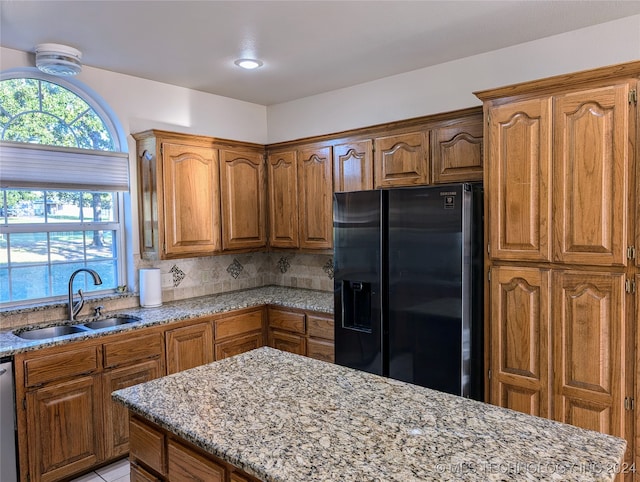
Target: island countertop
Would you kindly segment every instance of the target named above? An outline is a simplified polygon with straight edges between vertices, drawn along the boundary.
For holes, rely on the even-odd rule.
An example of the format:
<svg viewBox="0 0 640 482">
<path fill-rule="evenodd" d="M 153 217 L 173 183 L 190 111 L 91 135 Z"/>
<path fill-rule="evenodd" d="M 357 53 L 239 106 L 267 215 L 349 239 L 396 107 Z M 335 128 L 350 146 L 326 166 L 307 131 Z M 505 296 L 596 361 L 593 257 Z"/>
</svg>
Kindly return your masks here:
<svg viewBox="0 0 640 482">
<path fill-rule="evenodd" d="M 508 480 L 609 481 L 614 479 L 627 443 L 622 439 L 513 411 L 269 348 L 264 347 L 240 355 L 114 392 L 113 397 L 131 410 L 172 433 L 264 481 L 437 481 L 460 480 L 471 481 Z"/>
</svg>

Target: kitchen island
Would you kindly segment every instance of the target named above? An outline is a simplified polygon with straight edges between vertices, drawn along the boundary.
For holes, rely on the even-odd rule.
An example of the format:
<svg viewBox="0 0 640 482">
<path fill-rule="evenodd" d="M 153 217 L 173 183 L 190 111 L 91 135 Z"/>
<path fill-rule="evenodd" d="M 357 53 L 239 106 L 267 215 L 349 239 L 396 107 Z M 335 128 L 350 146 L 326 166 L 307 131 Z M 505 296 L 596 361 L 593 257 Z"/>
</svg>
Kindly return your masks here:
<svg viewBox="0 0 640 482">
<path fill-rule="evenodd" d="M 126 406 L 132 415 L 132 423 L 138 420 L 151 422 L 171 443 L 159 442 L 160 449 L 182 441 L 200 452 L 200 457 L 220 461 L 262 481 L 414 481 L 461 480 L 470 481 L 511 480 L 612 481 L 620 467 L 627 442 L 621 439 L 393 380 L 264 347 L 234 357 L 114 392 L 112 397 Z M 159 458 L 159 467 L 142 467 L 171 481 L 171 466 L 178 467 L 185 459 L 172 463 L 170 453 Z M 132 462 L 140 448 L 132 436 L 131 446 Z M 251 480 L 241 475 L 230 480 Z"/>
</svg>

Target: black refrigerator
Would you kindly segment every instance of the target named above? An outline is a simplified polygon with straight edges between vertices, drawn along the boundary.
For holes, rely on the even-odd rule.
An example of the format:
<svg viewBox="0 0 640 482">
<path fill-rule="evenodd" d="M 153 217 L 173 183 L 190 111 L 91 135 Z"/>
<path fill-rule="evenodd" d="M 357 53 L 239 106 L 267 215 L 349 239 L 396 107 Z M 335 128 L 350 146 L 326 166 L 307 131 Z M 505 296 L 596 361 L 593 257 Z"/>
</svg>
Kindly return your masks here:
<svg viewBox="0 0 640 482">
<path fill-rule="evenodd" d="M 462 183 L 445 185 L 342 193 L 334 194 L 335 362 L 339 364 L 449 393 L 479 400 L 483 399 L 483 193 L 482 183 Z"/>
</svg>

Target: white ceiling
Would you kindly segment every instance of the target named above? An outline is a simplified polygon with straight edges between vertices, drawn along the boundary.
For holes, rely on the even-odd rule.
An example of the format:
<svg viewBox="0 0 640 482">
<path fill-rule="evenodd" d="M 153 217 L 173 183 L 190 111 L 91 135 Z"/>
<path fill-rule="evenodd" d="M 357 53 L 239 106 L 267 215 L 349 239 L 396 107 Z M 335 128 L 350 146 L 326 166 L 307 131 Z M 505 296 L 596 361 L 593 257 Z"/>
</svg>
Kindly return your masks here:
<svg viewBox="0 0 640 482">
<path fill-rule="evenodd" d="M 72 46 L 82 51 L 84 64 L 90 66 L 265 105 L 272 105 L 433 65 L 640 13 L 640 1 L 549 1 L 545 0 L 509 1 L 193 1 L 113 1 L 0 0 L 0 46 L 31 52 L 37 44 L 53 42 Z M 236 58 L 259 57 L 265 65 L 256 71 L 244 71 L 232 64 Z"/>
</svg>

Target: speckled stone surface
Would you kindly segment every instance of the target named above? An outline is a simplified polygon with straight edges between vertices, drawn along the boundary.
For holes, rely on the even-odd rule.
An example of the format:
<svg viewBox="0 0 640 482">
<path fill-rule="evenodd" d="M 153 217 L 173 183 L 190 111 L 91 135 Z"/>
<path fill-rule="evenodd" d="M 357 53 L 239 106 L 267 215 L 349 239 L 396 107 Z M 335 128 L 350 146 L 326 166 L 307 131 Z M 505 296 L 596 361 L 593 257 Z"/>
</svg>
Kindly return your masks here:
<svg viewBox="0 0 640 482">
<path fill-rule="evenodd" d="M 614 478 L 616 465 L 622 458 L 626 444 L 624 440 L 396 381 L 264 347 L 224 360 L 114 392 L 114 399 L 173 433 L 265 481 L 506 481 L 608 481 Z"/>
<path fill-rule="evenodd" d="M 17 336 L 11 331 L 0 331 L 0 357 L 10 356 L 16 353 L 67 343 L 71 341 L 85 339 L 167 323 L 268 304 L 333 314 L 333 292 L 320 291 L 274 286 L 258 288 L 166 303 L 156 308 L 139 308 L 110 312 L 103 317 L 119 314 L 126 314 L 140 318 L 139 322 L 105 329 L 80 333 L 44 340 L 26 340 Z M 78 322 L 85 322 L 95 318 L 87 318 Z M 65 324 L 60 322 L 42 326 L 50 326 L 54 324 Z M 24 327 L 20 330 L 28 329 L 33 327 Z"/>
</svg>

